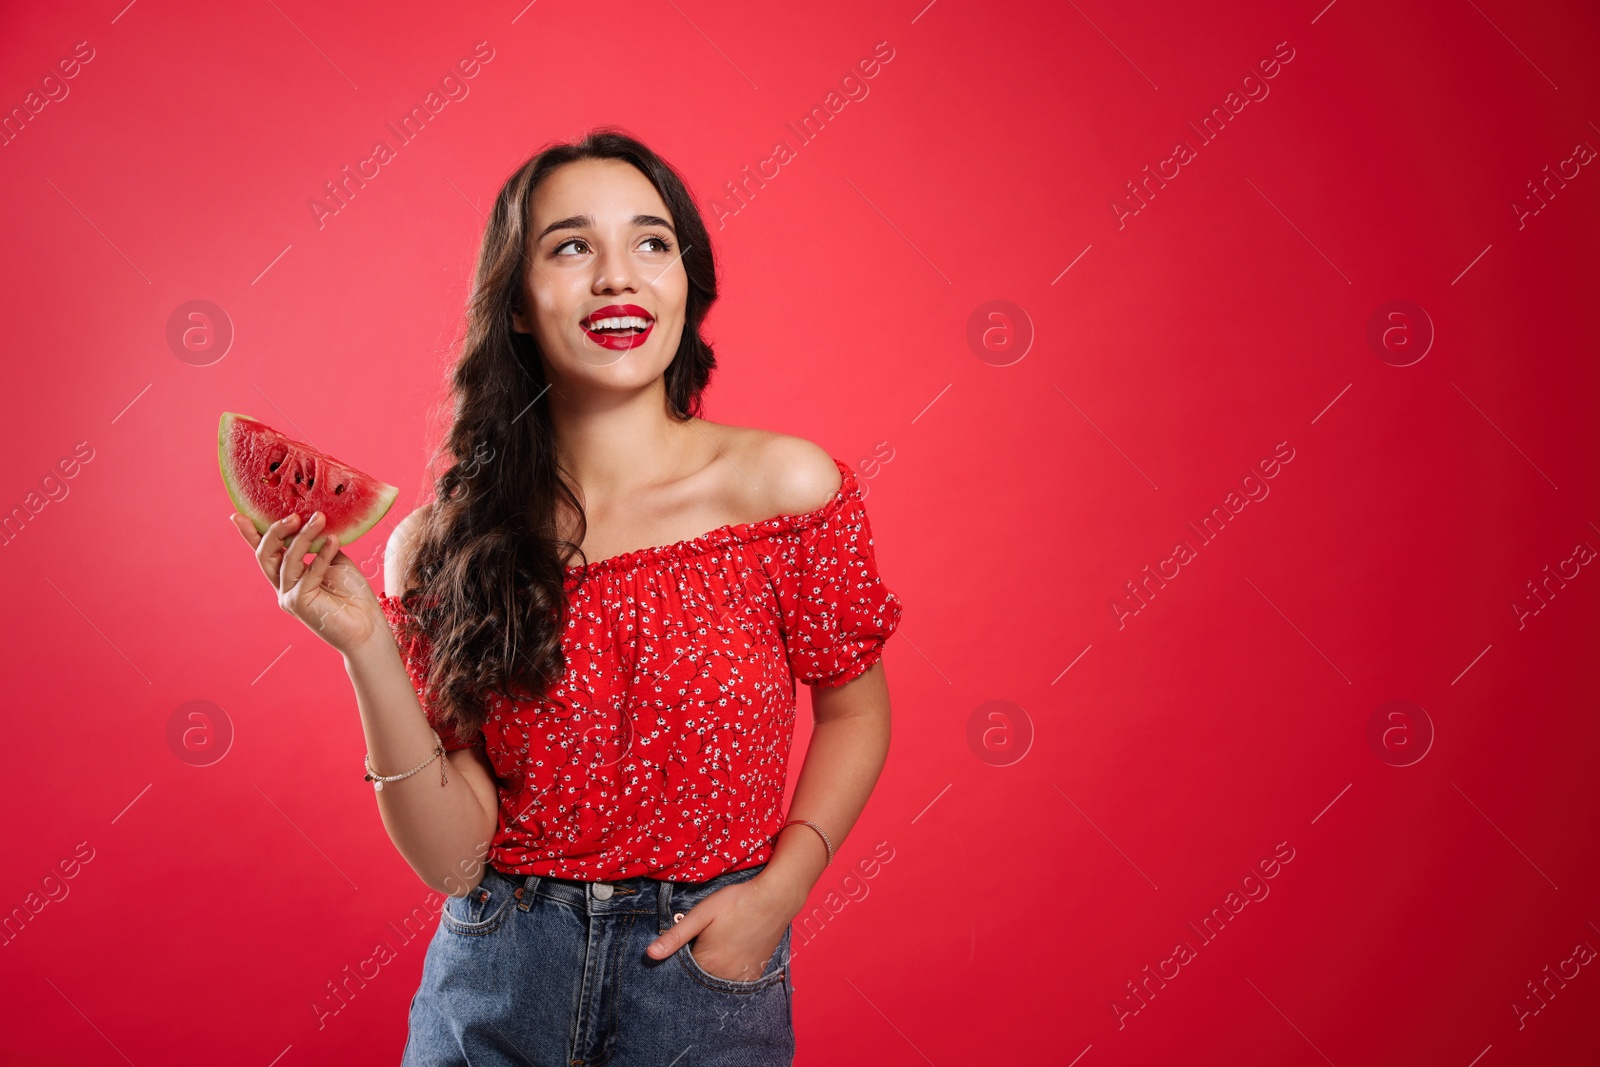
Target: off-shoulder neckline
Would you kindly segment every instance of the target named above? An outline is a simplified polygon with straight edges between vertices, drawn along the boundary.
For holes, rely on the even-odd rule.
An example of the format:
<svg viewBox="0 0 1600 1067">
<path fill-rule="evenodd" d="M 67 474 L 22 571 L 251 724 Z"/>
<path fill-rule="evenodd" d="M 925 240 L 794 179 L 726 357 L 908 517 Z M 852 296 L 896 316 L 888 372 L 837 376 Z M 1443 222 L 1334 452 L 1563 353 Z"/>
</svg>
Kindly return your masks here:
<svg viewBox="0 0 1600 1067">
<path fill-rule="evenodd" d="M 631 570 L 645 563 L 668 559 L 690 559 L 730 545 L 750 542 L 767 536 L 808 528 L 829 518 L 859 492 L 853 469 L 835 457 L 830 456 L 841 475 L 841 484 L 824 503 L 808 512 L 797 514 L 783 514 L 752 522 L 726 524 L 685 540 L 633 550 L 581 565 L 569 565 L 565 568 L 568 578 Z"/>
<path fill-rule="evenodd" d="M 727 524 L 683 540 L 629 551 L 580 565 L 566 565 L 565 572 L 569 581 L 575 578 L 630 571 L 646 563 L 668 559 L 687 560 L 736 544 L 748 543 L 769 536 L 808 528 L 829 519 L 849 501 L 859 495 L 859 486 L 852 468 L 835 457 L 830 456 L 841 475 L 841 484 L 825 502 L 810 511 L 797 514 L 783 514 L 752 522 Z M 401 599 L 380 591 L 379 599 L 399 603 Z"/>
</svg>

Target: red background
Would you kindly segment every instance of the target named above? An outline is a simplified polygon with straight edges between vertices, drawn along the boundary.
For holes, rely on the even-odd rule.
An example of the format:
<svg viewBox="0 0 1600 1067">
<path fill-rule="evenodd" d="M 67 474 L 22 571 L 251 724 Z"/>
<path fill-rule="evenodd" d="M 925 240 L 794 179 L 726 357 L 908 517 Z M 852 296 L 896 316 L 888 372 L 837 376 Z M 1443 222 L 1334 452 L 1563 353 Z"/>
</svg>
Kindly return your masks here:
<svg viewBox="0 0 1600 1067">
<path fill-rule="evenodd" d="M 882 783 L 810 902 L 823 915 L 795 939 L 800 1064 L 1571 1064 L 1600 1058 L 1600 977 L 1585 965 L 1520 1026 L 1514 1005 L 1583 943 L 1600 948 L 1594 652 L 1600 579 L 1585 565 L 1536 612 L 1527 584 L 1599 540 L 1593 304 L 1600 176 L 1585 164 L 1534 213 L 1528 183 L 1600 138 L 1593 8 L 1508 3 L 1132 5 L 648 2 L 591 6 L 112 3 L 5 13 L 0 104 L 9 114 L 83 40 L 94 56 L 0 151 L 8 335 L 0 508 L 25 508 L 0 553 L 9 734 L 0 908 L 9 914 L 49 884 L 71 890 L 10 932 L 0 953 L 0 1027 L 7 1063 L 396 1063 L 425 945 L 394 933 L 428 893 L 388 842 L 361 771 L 360 724 L 339 657 L 281 610 L 227 516 L 212 443 L 221 410 L 245 411 L 403 487 L 395 509 L 351 553 L 366 559 L 416 502 L 485 209 L 503 177 L 546 140 L 617 122 L 681 168 L 710 220 L 726 284 L 708 325 L 721 361 L 706 416 L 807 436 L 862 471 L 883 575 L 907 607 L 886 655 L 896 732 Z M 468 89 L 322 226 L 308 204 L 481 41 L 494 50 Z M 191 700 L 211 701 L 234 735 L 224 759 L 195 767 L 167 727 Z M 215 302 L 235 333 L 223 357 L 169 347 L 168 320 L 193 299 Z M 807 145 L 789 129 L 882 42 L 894 55 Z M 1283 441 L 1294 456 L 1209 544 L 1190 530 Z M 1293 55 L 1209 144 L 1191 129 L 1281 45 Z M 319 1027 L 314 1002 L 382 940 L 398 957 Z M 713 202 L 782 138 L 795 156 L 717 229 Z M 1182 540 L 1197 554 L 1121 624 L 1111 602 Z M 1183 139 L 1197 154 L 1137 211 L 1126 187 Z M 1183 940 L 1196 955 L 1141 1004 L 1129 989 Z M 1373 316 L 1396 299 L 1422 308 L 1397 324 L 1388 348 L 1367 340 Z M 1191 927 L 1247 889 L 1259 894 L 1208 943 Z M 1019 307 L 975 348 L 968 324 L 993 299 Z M 41 487 L 80 441 L 93 451 L 46 506 Z M 1372 742 L 1373 715 L 1395 699 L 1420 707 Z M 67 882 L 47 880 L 81 846 L 90 856 Z"/>
</svg>

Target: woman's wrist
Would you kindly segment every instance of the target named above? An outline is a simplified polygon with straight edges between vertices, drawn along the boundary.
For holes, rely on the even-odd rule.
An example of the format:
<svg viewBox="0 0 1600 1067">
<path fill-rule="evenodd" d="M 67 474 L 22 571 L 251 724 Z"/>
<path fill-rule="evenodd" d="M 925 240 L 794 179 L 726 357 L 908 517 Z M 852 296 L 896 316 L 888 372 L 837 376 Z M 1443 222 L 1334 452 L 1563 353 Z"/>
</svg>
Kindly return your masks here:
<svg viewBox="0 0 1600 1067">
<path fill-rule="evenodd" d="M 780 830 L 766 865 L 757 879 L 781 901 L 791 918 L 799 913 L 827 864 L 827 851 L 821 837 L 802 823 L 795 823 Z"/>
<path fill-rule="evenodd" d="M 386 627 L 376 628 L 366 640 L 353 648 L 341 651 L 348 672 L 364 670 L 385 665 L 390 658 L 399 659 L 399 651 L 398 644 L 392 632 Z"/>
<path fill-rule="evenodd" d="M 802 911 L 814 882 L 807 882 L 805 878 L 768 868 L 751 881 L 760 883 L 762 887 L 770 893 L 778 908 L 787 919 L 792 919 Z"/>
</svg>

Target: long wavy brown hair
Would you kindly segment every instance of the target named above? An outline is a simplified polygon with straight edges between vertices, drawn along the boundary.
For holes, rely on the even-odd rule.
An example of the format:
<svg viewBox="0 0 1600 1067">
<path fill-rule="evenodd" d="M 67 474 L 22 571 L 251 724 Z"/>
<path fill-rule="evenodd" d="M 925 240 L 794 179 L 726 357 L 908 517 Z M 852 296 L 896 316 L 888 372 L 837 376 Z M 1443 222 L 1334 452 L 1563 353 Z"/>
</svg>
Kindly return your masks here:
<svg viewBox="0 0 1600 1067">
<path fill-rule="evenodd" d="M 535 336 L 514 332 L 511 314 L 524 293 L 533 194 L 557 168 L 580 159 L 619 160 L 635 166 L 652 182 L 672 215 L 688 281 L 686 317 L 681 340 L 663 380 L 670 415 L 682 422 L 698 414 L 716 359 L 700 328 L 718 293 L 717 270 L 707 229 L 687 185 L 672 167 L 648 147 L 619 129 L 594 129 L 575 142 L 551 142 L 521 165 L 500 188 L 484 232 L 465 318 L 465 338 L 451 378 L 452 425 L 431 460 L 435 499 L 418 531 L 402 602 L 431 646 L 426 697 L 438 711 L 439 723 L 474 741 L 488 715 L 490 693 L 515 701 L 539 698 L 565 674 L 562 641 L 568 590 L 567 558 L 580 547 L 587 524 L 580 501 L 564 475 L 549 416 L 548 384 Z M 577 541 L 562 538 L 562 514 L 575 526 Z"/>
</svg>

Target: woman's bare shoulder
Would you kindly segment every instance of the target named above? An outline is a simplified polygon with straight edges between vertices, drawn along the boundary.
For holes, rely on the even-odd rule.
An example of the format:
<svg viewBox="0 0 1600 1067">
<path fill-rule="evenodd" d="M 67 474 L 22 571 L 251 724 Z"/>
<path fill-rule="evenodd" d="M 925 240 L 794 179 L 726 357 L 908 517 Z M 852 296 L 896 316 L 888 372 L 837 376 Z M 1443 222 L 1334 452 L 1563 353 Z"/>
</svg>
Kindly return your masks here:
<svg viewBox="0 0 1600 1067">
<path fill-rule="evenodd" d="M 409 573 L 418 535 L 426 520 L 432 503 L 425 503 L 413 511 L 398 523 L 390 535 L 386 545 L 384 565 L 384 591 L 389 597 L 400 597 L 404 591 L 404 583 Z"/>
<path fill-rule="evenodd" d="M 735 470 L 734 478 L 744 483 L 744 492 L 756 498 L 751 505 L 752 512 L 766 516 L 805 514 L 824 505 L 840 487 L 842 478 L 838 467 L 828 450 L 805 438 L 758 428 L 719 425 L 718 434 L 724 439 L 723 454 Z"/>
</svg>

